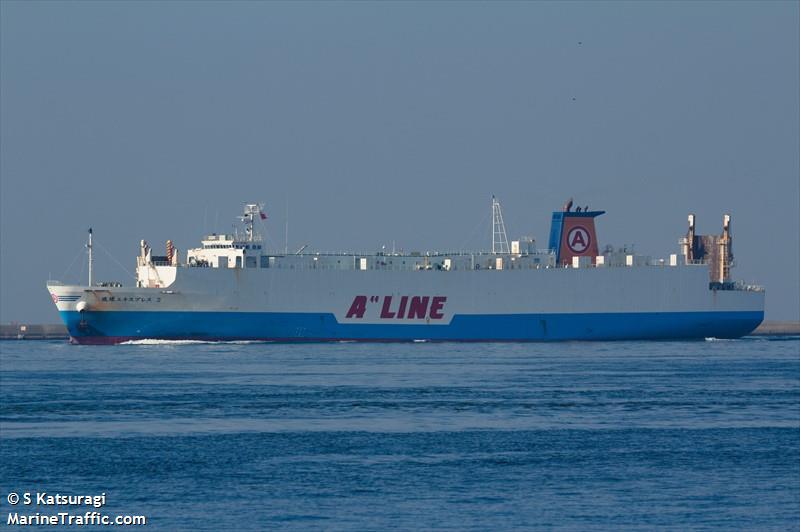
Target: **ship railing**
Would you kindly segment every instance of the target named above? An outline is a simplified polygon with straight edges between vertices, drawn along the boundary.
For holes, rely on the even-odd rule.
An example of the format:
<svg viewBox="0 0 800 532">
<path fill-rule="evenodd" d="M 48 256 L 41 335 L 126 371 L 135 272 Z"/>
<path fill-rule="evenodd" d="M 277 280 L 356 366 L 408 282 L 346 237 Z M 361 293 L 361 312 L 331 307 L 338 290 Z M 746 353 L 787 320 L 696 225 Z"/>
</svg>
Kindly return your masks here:
<svg viewBox="0 0 800 532">
<path fill-rule="evenodd" d="M 709 282 L 709 288 L 713 290 L 734 291 L 761 292 L 765 292 L 765 288 L 761 285 L 753 284 L 740 281 L 727 281 L 723 282 Z"/>
<path fill-rule="evenodd" d="M 303 257 L 324 256 L 345 257 L 374 257 L 378 256 L 393 257 L 415 258 L 434 257 L 449 257 L 480 256 L 484 257 L 493 256 L 501 257 L 510 255 L 519 256 L 550 255 L 549 250 L 541 250 L 529 251 L 518 253 L 494 253 L 490 251 L 422 251 L 400 252 L 377 252 L 373 251 L 365 252 L 352 251 L 340 252 L 332 252 L 328 251 L 322 252 L 307 252 L 296 254 L 291 253 L 287 254 L 282 252 L 267 252 L 263 249 L 261 255 L 267 255 L 277 257 L 290 257 L 294 256 Z"/>
<path fill-rule="evenodd" d="M 734 290 L 746 291 L 753 292 L 764 292 L 766 288 L 762 285 L 747 283 L 743 281 L 736 281 L 734 284 Z"/>
<path fill-rule="evenodd" d="M 267 255 L 278 258 L 291 257 L 355 257 L 359 258 L 372 257 L 425 258 L 472 257 L 503 257 L 507 256 L 524 257 L 537 257 L 553 255 L 550 250 L 538 249 L 533 251 L 526 251 L 519 253 L 496 253 L 489 251 L 431 251 L 391 252 L 356 252 L 352 251 L 340 252 L 333 251 L 317 252 L 308 252 L 297 254 L 278 252 L 262 252 L 261 255 Z M 653 258 L 646 262 L 638 262 L 635 266 L 669 266 L 669 261 L 665 259 L 657 259 Z M 683 257 L 678 257 L 682 264 L 700 266 L 709 264 L 707 259 L 684 261 Z M 604 267 L 627 266 L 624 262 L 609 261 L 605 263 Z M 572 268 L 572 264 L 565 264 L 564 268 Z M 552 267 L 561 268 L 561 264 Z"/>
</svg>

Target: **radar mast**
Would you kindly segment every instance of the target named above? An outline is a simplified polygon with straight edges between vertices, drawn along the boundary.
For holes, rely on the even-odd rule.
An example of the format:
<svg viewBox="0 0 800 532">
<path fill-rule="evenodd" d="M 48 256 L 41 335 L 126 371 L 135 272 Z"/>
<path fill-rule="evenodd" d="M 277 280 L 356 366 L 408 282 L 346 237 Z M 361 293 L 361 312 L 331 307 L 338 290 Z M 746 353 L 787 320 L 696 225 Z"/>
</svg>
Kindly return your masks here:
<svg viewBox="0 0 800 532">
<path fill-rule="evenodd" d="M 244 226 L 245 234 L 245 240 L 249 242 L 257 241 L 261 241 L 261 236 L 255 231 L 254 224 L 257 217 L 262 220 L 266 219 L 267 217 L 263 210 L 263 204 L 255 204 L 245 204 L 243 214 L 244 215 L 237 216 Z"/>
<path fill-rule="evenodd" d="M 510 249 L 508 241 L 499 200 L 493 195 L 492 198 L 492 253 L 497 254 L 506 254 L 510 253 Z"/>
</svg>

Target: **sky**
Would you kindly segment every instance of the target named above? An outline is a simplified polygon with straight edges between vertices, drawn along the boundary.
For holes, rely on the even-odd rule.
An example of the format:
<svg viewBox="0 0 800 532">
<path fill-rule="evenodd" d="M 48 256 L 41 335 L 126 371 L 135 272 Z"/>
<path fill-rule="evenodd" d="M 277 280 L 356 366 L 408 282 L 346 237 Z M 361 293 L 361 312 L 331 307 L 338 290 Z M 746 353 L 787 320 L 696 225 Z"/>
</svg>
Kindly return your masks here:
<svg viewBox="0 0 800 532">
<path fill-rule="evenodd" d="M 283 250 L 288 209 L 290 247 L 321 251 L 400 249 L 489 249 L 491 194 L 500 198 L 510 240 L 526 234 L 545 247 L 551 214 L 573 196 L 577 205 L 608 211 L 597 221 L 600 245 L 635 245 L 636 252 L 661 258 L 677 252 L 688 212 L 695 213 L 700 234 L 720 233 L 724 213 L 731 213 L 737 278 L 766 286 L 766 319 L 800 321 L 800 2 L 379 2 L 25 2 L 2 0 L 0 7 L 0 322 L 58 322 L 58 316 L 44 285 L 48 279 L 86 283 L 84 240 L 89 226 L 94 227 L 96 279 L 131 282 L 140 238 L 159 249 L 171 238 L 181 250 L 198 245 L 203 232 L 229 231 L 244 202 L 265 202 L 269 245 Z"/>
</svg>

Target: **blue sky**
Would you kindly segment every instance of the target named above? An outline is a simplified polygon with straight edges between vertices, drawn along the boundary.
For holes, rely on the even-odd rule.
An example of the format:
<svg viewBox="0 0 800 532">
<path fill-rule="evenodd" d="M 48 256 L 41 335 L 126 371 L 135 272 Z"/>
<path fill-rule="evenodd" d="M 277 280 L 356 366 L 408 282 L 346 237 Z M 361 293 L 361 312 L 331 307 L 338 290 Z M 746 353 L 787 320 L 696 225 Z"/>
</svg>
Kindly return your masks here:
<svg viewBox="0 0 800 532">
<path fill-rule="evenodd" d="M 290 248 L 375 250 L 394 241 L 404 249 L 488 248 L 490 244 L 489 214 L 491 193 L 502 200 L 510 238 L 530 234 L 545 244 L 550 213 L 572 195 L 578 204 L 609 211 L 598 222 L 600 244 L 635 244 L 637 252 L 662 257 L 675 252 L 689 212 L 697 213 L 700 233 L 719 233 L 724 212 L 732 213 L 737 278 L 767 285 L 767 319 L 800 319 L 800 141 L 799 4 L 795 2 L 343 3 L 209 2 L 20 2 L 3 0 L 0 13 L 0 321 L 58 322 L 43 283 L 49 278 L 77 281 L 87 227 L 95 227 L 98 278 L 129 280 L 117 261 L 132 272 L 140 238 L 159 246 L 170 237 L 182 250 L 195 245 L 204 231 L 227 230 L 244 201 L 266 201 L 271 239 L 282 249 L 286 202 L 290 203 Z"/>
</svg>

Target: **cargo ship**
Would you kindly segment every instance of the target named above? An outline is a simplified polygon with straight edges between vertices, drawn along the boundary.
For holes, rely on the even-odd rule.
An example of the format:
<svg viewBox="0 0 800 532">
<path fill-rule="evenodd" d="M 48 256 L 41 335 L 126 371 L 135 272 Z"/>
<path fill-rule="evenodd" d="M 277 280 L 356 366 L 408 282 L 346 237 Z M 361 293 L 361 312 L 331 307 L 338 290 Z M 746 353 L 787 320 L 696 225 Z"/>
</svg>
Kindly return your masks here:
<svg viewBox="0 0 800 532">
<path fill-rule="evenodd" d="M 492 197 L 491 250 L 475 252 L 429 252 L 381 251 L 367 254 L 312 252 L 302 248 L 294 253 L 267 251 L 259 229 L 266 218 L 261 203 L 246 204 L 233 234 L 207 234 L 198 247 L 181 254 L 169 240 L 164 255 L 156 256 L 147 241 L 140 241 L 135 283 L 95 282 L 92 275 L 92 233 L 89 229 L 89 283 L 82 286 L 50 281 L 46 285 L 74 344 L 111 344 L 144 339 L 222 341 L 427 341 L 500 342 L 736 338 L 752 332 L 764 319 L 764 288 L 731 279 L 733 263 L 730 215 L 724 215 L 721 235 L 695 235 L 695 216 L 689 215 L 689 232 L 679 240 L 679 252 L 658 260 L 609 246 L 599 249 L 595 220 L 605 212 L 573 206 L 572 199 L 552 215 L 548 245 L 540 249 L 531 237 L 508 241 L 500 201 Z"/>
</svg>

